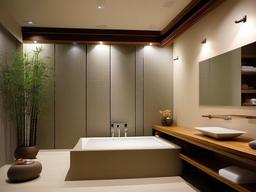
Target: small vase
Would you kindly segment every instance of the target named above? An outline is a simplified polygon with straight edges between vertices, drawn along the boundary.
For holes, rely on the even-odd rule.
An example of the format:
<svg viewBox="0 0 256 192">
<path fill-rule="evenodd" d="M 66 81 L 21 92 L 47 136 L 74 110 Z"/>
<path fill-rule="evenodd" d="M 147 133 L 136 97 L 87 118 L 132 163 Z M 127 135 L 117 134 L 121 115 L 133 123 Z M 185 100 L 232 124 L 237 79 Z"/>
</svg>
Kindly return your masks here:
<svg viewBox="0 0 256 192">
<path fill-rule="evenodd" d="M 170 117 L 162 117 L 161 120 L 161 124 L 164 126 L 171 126 L 173 121 L 174 120 Z"/>
<path fill-rule="evenodd" d="M 20 147 L 18 147 L 20 146 L 18 146 L 15 151 L 15 154 L 14 155 L 16 159 L 35 159 L 37 155 L 39 150 L 38 150 L 37 146 Z"/>
</svg>

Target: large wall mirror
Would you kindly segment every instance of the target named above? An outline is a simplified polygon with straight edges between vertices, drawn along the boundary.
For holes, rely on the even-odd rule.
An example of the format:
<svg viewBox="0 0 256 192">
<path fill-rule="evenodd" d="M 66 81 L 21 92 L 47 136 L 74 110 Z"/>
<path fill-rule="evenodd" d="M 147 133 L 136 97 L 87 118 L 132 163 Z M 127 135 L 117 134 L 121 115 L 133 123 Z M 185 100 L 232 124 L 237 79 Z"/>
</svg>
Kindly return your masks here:
<svg viewBox="0 0 256 192">
<path fill-rule="evenodd" d="M 200 105 L 209 106 L 256 106 L 256 42 L 242 47 L 217 56 L 201 62 L 199 64 L 199 101 Z"/>
</svg>

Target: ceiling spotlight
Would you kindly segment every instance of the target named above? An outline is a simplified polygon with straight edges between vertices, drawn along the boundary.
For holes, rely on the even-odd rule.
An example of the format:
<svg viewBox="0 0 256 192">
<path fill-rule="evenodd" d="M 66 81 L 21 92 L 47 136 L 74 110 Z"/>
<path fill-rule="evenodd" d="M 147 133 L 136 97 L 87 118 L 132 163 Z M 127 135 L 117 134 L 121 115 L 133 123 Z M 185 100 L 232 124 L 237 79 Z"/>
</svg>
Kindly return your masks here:
<svg viewBox="0 0 256 192">
<path fill-rule="evenodd" d="M 247 20 L 247 15 L 244 16 L 244 17 L 239 20 L 237 20 L 233 21 L 237 24 L 243 22 L 244 24 Z"/>
<path fill-rule="evenodd" d="M 205 37 L 201 42 L 201 44 L 205 44 L 207 41 L 207 39 Z"/>
<path fill-rule="evenodd" d="M 106 0 L 98 0 L 97 5 L 98 10 L 99 9 L 103 9 L 105 6 L 104 7 L 105 1 Z"/>
<path fill-rule="evenodd" d="M 31 21 L 25 21 L 24 23 L 28 25 L 33 25 L 33 22 Z"/>
<path fill-rule="evenodd" d="M 104 43 L 101 41 L 98 43 L 102 45 Z"/>
<path fill-rule="evenodd" d="M 154 44 L 150 43 L 148 44 L 151 46 Z"/>
<path fill-rule="evenodd" d="M 38 43 L 36 42 L 38 41 L 33 41 L 34 44 Z"/>
</svg>

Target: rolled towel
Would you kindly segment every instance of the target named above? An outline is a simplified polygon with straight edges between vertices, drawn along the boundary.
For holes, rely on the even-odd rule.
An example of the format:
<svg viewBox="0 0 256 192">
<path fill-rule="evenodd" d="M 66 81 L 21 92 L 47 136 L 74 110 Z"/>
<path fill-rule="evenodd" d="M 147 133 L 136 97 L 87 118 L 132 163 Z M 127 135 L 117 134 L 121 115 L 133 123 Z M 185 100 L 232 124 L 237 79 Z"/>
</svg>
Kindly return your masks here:
<svg viewBox="0 0 256 192">
<path fill-rule="evenodd" d="M 228 166 L 230 167 L 223 168 L 218 171 L 220 176 L 221 176 L 235 183 L 240 184 L 256 183 L 256 173 L 252 171 L 242 168 L 235 166 Z"/>
</svg>

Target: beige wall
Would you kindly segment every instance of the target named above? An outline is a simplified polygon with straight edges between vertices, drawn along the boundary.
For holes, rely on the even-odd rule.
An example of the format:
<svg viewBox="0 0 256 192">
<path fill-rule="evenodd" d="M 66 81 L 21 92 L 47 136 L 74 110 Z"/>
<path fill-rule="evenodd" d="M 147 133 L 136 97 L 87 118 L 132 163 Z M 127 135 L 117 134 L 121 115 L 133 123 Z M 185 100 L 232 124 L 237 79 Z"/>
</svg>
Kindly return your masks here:
<svg viewBox="0 0 256 192">
<path fill-rule="evenodd" d="M 151 46 L 117 45 L 76 45 L 68 44 L 56 45 L 24 44 L 24 51 L 30 51 L 37 46 L 42 46 L 44 50 L 42 56 L 53 68 L 55 73 L 54 80 L 50 81 L 49 91 L 47 95 L 47 101 L 39 119 L 38 140 L 38 144 L 40 148 L 72 148 L 80 137 L 110 136 L 110 122 L 126 122 L 128 125 L 128 136 L 141 135 L 151 135 L 152 124 L 160 123 L 159 109 L 172 108 L 172 103 L 170 99 L 172 96 L 172 56 L 170 47 L 164 48 Z"/>
<path fill-rule="evenodd" d="M 179 56 L 179 60 L 174 62 L 174 101 L 175 119 L 178 125 L 188 127 L 211 125 L 215 125 L 247 131 L 250 137 L 256 138 L 256 120 L 238 119 L 233 119 L 232 121 L 216 120 L 215 119 L 209 120 L 201 117 L 202 114 L 233 114 L 256 115 L 256 109 L 247 107 L 206 107 L 199 106 L 199 62 L 204 60 L 250 43 L 256 41 L 256 5 L 255 0 L 227 0 L 188 30 L 183 34 L 174 42 L 173 51 L 173 57 Z M 245 15 L 247 15 L 248 19 L 246 23 L 235 24 L 234 20 L 239 19 Z M 206 37 L 208 42 L 202 46 L 201 41 Z"/>
</svg>

